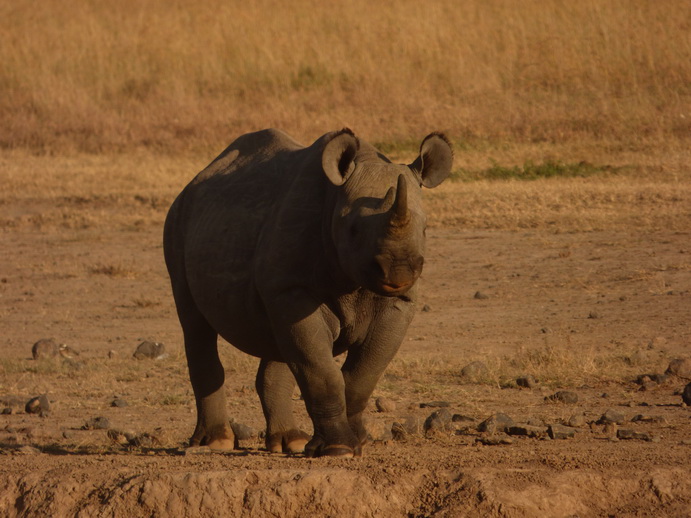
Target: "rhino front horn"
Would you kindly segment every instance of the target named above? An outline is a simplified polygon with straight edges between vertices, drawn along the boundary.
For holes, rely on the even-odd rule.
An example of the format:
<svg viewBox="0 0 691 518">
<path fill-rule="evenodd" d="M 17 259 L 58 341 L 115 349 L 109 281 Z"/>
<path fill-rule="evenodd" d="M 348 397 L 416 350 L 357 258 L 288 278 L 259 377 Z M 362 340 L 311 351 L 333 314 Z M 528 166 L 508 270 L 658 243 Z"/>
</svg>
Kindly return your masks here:
<svg viewBox="0 0 691 518">
<path fill-rule="evenodd" d="M 410 216 L 407 205 L 407 183 L 403 174 L 400 174 L 397 181 L 396 196 L 394 202 L 391 208 L 391 226 L 404 226 L 410 221 Z"/>
</svg>

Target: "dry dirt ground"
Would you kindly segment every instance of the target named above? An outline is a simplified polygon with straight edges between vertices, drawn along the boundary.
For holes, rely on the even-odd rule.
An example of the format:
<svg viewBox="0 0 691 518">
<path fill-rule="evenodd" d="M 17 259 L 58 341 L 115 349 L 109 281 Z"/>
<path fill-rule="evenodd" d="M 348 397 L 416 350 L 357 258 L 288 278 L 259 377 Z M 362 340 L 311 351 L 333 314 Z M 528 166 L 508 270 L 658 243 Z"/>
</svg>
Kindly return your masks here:
<svg viewBox="0 0 691 518">
<path fill-rule="evenodd" d="M 1 322 L 0 408 L 12 409 L 0 417 L 0 513 L 4 516 L 374 516 L 691 516 L 691 412 L 682 402 L 681 391 L 689 380 L 674 376 L 636 383 L 638 374 L 663 374 L 671 359 L 689 357 L 691 340 L 691 228 L 686 221 L 673 229 L 623 229 L 559 233 L 552 229 L 483 230 L 443 223 L 430 228 L 420 310 L 398 355 L 376 390 L 369 411 L 373 439 L 360 459 L 312 459 L 265 452 L 258 434 L 264 421 L 252 382 L 256 361 L 221 345 L 231 416 L 253 430 L 234 453 L 186 452 L 184 445 L 194 426 L 194 405 L 162 254 L 160 223 L 177 186 L 172 186 L 168 197 L 64 197 L 45 193 L 27 199 L 9 193 L 2 198 L 0 297 Z M 531 423 L 535 437 L 477 430 L 480 422 L 501 411 L 518 424 Z M 32 360 L 32 343 L 51 336 L 80 354 L 69 359 Z M 437 408 L 420 405 L 442 401 L 459 418 L 425 434 L 423 422 Z M 159 360 L 137 360 L 131 355 L 142 340 L 164 342 L 168 354 Z M 45 393 L 52 407 L 43 417 L 24 412 L 25 401 Z M 553 440 L 543 431 L 550 425 L 572 423 L 573 437 Z M 545 399 L 559 390 L 575 392 L 579 401 L 566 403 Z M 461 369 L 472 361 L 482 361 L 486 368 L 475 376 L 461 376 Z M 597 423 L 608 409 L 624 414 L 619 425 Z M 375 398 L 384 396 L 396 404 L 389 412 L 377 412 Z M 408 430 L 403 440 L 393 440 L 388 432 L 396 421 Z M 532 389 L 518 386 L 515 378 L 529 374 L 538 379 Z M 295 394 L 296 413 L 309 431 L 302 401 Z M 85 425 L 97 416 L 109 420 L 102 430 Z M 112 406 L 116 397 L 125 400 L 128 406 Z M 677 201 L 688 205 L 688 194 Z"/>
</svg>

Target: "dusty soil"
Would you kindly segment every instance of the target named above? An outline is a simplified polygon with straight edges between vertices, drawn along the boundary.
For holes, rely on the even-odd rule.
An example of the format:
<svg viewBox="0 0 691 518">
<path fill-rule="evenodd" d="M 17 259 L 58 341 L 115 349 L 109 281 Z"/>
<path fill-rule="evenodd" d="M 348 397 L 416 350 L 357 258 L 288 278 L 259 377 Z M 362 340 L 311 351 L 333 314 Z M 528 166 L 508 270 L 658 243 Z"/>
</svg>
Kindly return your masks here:
<svg viewBox="0 0 691 518">
<path fill-rule="evenodd" d="M 29 216 L 52 211 L 51 201 L 15 202 L 9 197 L 0 207 L 6 225 L 1 235 L 0 312 L 2 320 L 0 398 L 13 413 L 0 416 L 0 508 L 5 516 L 614 516 L 691 516 L 691 411 L 682 403 L 681 390 L 690 380 L 674 376 L 636 383 L 638 374 L 662 374 L 672 359 L 691 355 L 691 234 L 690 230 L 577 232 L 481 230 L 443 225 L 430 229 L 421 307 L 398 356 L 374 393 L 396 402 L 394 411 L 378 413 L 373 401 L 369 411 L 373 440 L 359 460 L 317 459 L 266 453 L 258 436 L 263 416 L 252 384 L 256 361 L 222 345 L 230 413 L 256 432 L 233 453 L 186 452 L 184 445 L 194 426 L 194 406 L 162 255 L 160 223 L 166 204 L 69 199 L 52 201 L 69 205 L 92 225 L 36 224 Z M 542 429 L 577 417 L 573 438 L 552 440 L 544 432 L 535 437 L 478 431 L 477 425 L 498 411 Z M 47 336 L 70 346 L 79 356 L 36 361 L 31 358 L 32 343 Z M 451 413 L 467 417 L 426 435 L 420 424 L 437 408 L 420 406 L 435 401 L 447 402 Z M 137 360 L 131 356 L 142 339 L 164 342 L 168 355 L 158 360 Z M 106 224 L 111 217 L 137 211 L 156 214 L 151 222 L 134 226 Z M 46 393 L 52 408 L 42 416 L 24 413 L 24 402 Z M 460 375 L 461 368 L 478 359 L 488 368 L 475 379 Z M 576 393 L 579 401 L 567 404 L 544 399 L 561 389 Z M 412 426 L 404 440 L 393 440 L 387 432 L 395 421 Z M 620 425 L 597 424 L 601 415 L 610 408 L 624 414 Z M 109 419 L 106 429 L 84 429 L 87 421 L 98 416 Z M 529 373 L 538 379 L 534 388 L 518 387 L 516 378 Z M 111 431 L 129 432 L 139 438 L 128 445 Z M 310 426 L 297 393 L 296 411 L 308 431 Z M 617 439 L 624 429 L 639 433 L 635 439 Z M 111 406 L 115 398 L 125 399 L 127 406 Z"/>
</svg>

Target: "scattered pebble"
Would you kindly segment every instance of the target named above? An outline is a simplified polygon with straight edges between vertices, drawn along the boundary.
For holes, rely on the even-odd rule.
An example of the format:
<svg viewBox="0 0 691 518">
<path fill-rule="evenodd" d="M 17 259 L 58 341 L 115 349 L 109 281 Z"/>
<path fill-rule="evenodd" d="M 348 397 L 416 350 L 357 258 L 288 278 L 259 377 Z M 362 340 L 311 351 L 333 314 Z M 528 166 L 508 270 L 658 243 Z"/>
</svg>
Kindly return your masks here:
<svg viewBox="0 0 691 518">
<path fill-rule="evenodd" d="M 599 424 L 607 424 L 609 423 L 622 424 L 625 422 L 626 418 L 624 414 L 616 409 L 610 408 L 603 414 L 597 422 Z"/>
<path fill-rule="evenodd" d="M 478 291 L 476 291 L 473 298 L 479 300 L 484 300 L 489 299 L 489 296 L 486 294 L 482 292 Z"/>
<path fill-rule="evenodd" d="M 575 428 L 580 428 L 586 426 L 586 420 L 585 416 L 581 413 L 582 414 L 572 414 L 567 422 L 568 426 Z"/>
<path fill-rule="evenodd" d="M 128 402 L 124 399 L 120 398 L 116 398 L 111 402 L 111 406 L 114 407 L 121 408 L 126 407 L 128 406 Z"/>
<path fill-rule="evenodd" d="M 498 432 L 505 432 L 509 428 L 515 424 L 512 418 L 505 414 L 501 413 L 496 413 L 478 425 L 478 431 L 492 434 Z"/>
<path fill-rule="evenodd" d="M 432 311 L 432 308 L 428 304 L 424 304 L 422 308 L 422 312 L 428 312 Z"/>
<path fill-rule="evenodd" d="M 32 356 L 34 360 L 53 358 L 59 356 L 59 344 L 52 338 L 45 338 L 37 341 L 32 347 Z"/>
<path fill-rule="evenodd" d="M 442 408 L 434 412 L 428 416 L 423 425 L 424 433 L 428 435 L 441 431 L 448 431 L 451 429 L 452 415 L 449 410 L 445 408 Z"/>
<path fill-rule="evenodd" d="M 375 406 L 378 412 L 386 413 L 390 412 L 394 412 L 396 409 L 396 403 L 389 398 L 383 397 L 378 397 L 375 401 Z"/>
<path fill-rule="evenodd" d="M 562 439 L 566 439 L 573 438 L 575 434 L 575 429 L 573 428 L 558 424 L 553 424 L 548 427 L 548 431 L 549 437 L 555 440 Z"/>
<path fill-rule="evenodd" d="M 531 389 L 537 387 L 538 383 L 532 375 L 528 375 L 526 376 L 520 377 L 516 379 L 516 384 L 520 387 L 527 388 Z"/>
<path fill-rule="evenodd" d="M 148 341 L 144 341 L 139 344 L 133 355 L 133 357 L 139 360 L 148 359 L 160 360 L 168 356 L 165 352 L 165 346 L 163 343 Z"/>
<path fill-rule="evenodd" d="M 480 381 L 488 376 L 488 371 L 487 367 L 483 362 L 479 361 L 473 361 L 461 369 L 460 375 L 464 378 L 469 381 Z"/>
<path fill-rule="evenodd" d="M 12 408 L 10 407 L 4 407 L 0 413 L 3 415 L 11 415 L 13 412 Z"/>
<path fill-rule="evenodd" d="M 560 402 L 568 404 L 573 404 L 577 403 L 579 399 L 577 394 L 575 392 L 567 391 L 559 391 L 554 394 L 550 396 L 545 397 L 545 401 L 549 401 Z"/>
<path fill-rule="evenodd" d="M 106 417 L 98 416 L 100 417 L 95 417 L 88 420 L 82 427 L 83 430 L 92 430 L 109 429 L 110 425 L 109 421 Z"/>
<path fill-rule="evenodd" d="M 591 311 L 588 316 L 589 319 L 598 319 L 602 318 L 599 312 L 595 311 Z"/>
<path fill-rule="evenodd" d="M 682 393 L 682 397 L 683 401 L 687 406 L 691 406 L 691 383 L 690 383 L 685 386 L 685 387 Z"/>
<path fill-rule="evenodd" d="M 636 377 L 636 383 L 640 385 L 646 385 L 652 383 L 657 384 L 661 384 L 665 383 L 668 379 L 668 375 L 664 374 L 642 374 Z"/>
<path fill-rule="evenodd" d="M 25 412 L 29 414 L 37 414 L 41 416 L 47 416 L 50 410 L 51 406 L 46 394 L 32 398 L 26 403 L 25 408 Z"/>
<path fill-rule="evenodd" d="M 682 378 L 691 379 L 691 358 L 680 358 L 671 360 L 665 374 L 671 374 Z"/>
<path fill-rule="evenodd" d="M 249 426 L 238 422 L 231 419 L 230 424 L 231 428 L 235 436 L 236 440 L 244 441 L 247 440 L 254 439 L 257 437 L 257 433 L 254 429 Z"/>
<path fill-rule="evenodd" d="M 416 416 L 407 416 L 404 421 L 403 425 L 407 433 L 411 435 L 421 435 L 423 431 L 424 421 L 420 418 Z"/>
<path fill-rule="evenodd" d="M 641 440 L 649 442 L 653 441 L 653 437 L 649 433 L 645 432 L 637 432 L 633 430 L 629 429 L 623 429 L 619 428 L 616 433 L 616 437 L 621 440 Z"/>
</svg>

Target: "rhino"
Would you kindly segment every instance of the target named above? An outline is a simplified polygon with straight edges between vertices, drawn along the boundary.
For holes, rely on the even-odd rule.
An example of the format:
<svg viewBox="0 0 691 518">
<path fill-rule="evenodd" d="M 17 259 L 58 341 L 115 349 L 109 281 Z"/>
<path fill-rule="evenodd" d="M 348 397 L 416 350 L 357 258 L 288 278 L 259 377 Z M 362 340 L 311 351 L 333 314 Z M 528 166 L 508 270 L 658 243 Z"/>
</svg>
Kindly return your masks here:
<svg viewBox="0 0 691 518">
<path fill-rule="evenodd" d="M 418 157 L 409 165 L 395 164 L 348 129 L 327 133 L 305 148 L 280 130 L 268 129 L 240 136 L 185 187 L 170 207 L 164 227 L 164 254 L 183 337 L 189 373 L 196 401 L 197 421 L 189 445 L 206 445 L 217 451 L 235 447 L 223 390 L 225 373 L 216 348 L 219 335 L 237 348 L 260 359 L 255 383 L 266 422 L 266 448 L 271 452 L 303 453 L 307 456 L 360 456 L 367 436 L 362 414 L 380 377 L 399 348 L 416 309 L 417 280 L 423 268 L 426 219 L 421 202 L 421 187 L 434 188 L 448 177 L 454 156 L 449 140 L 442 133 L 432 133 L 423 139 Z M 293 416 L 292 397 L 297 382 L 313 425 L 312 437 L 299 429 Z M 347 352 L 341 367 L 333 358 Z"/>
</svg>

